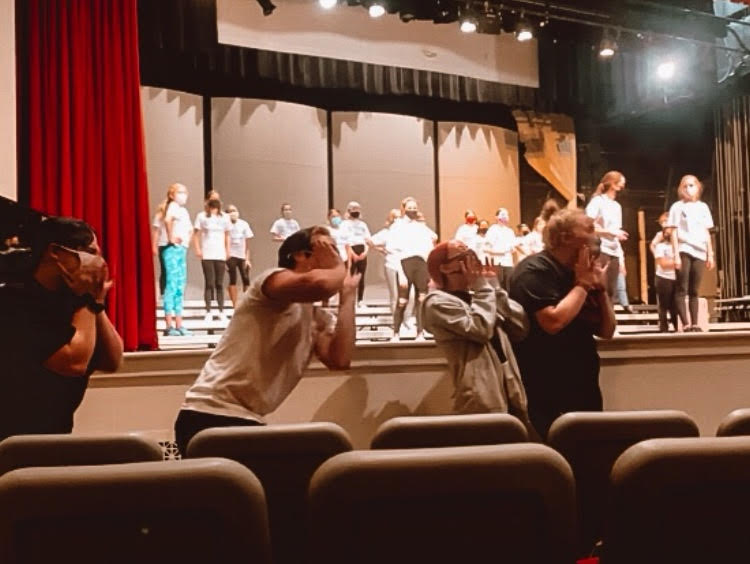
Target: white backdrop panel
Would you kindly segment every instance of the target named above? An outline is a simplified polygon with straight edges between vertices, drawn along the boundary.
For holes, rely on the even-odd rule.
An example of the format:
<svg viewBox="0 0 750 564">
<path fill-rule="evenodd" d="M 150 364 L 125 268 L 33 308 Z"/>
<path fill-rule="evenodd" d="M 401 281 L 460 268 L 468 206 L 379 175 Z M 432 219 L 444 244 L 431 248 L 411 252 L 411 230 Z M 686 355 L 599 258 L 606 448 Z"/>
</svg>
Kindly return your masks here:
<svg viewBox="0 0 750 564">
<path fill-rule="evenodd" d="M 383 226 L 389 209 L 398 208 L 404 196 L 412 196 L 417 199 L 429 225 L 434 229 L 435 221 L 433 122 L 414 117 L 390 114 L 359 112 L 334 112 L 332 118 L 334 204 L 343 213 L 349 200 L 355 200 L 362 204 L 363 217 L 373 233 Z M 369 253 L 366 298 L 387 298 L 383 271 L 382 258 L 375 253 Z"/>
<path fill-rule="evenodd" d="M 213 98 L 212 103 L 212 140 L 214 188 L 220 192 L 224 204 L 232 203 L 238 206 L 241 216 L 249 222 L 255 234 L 251 244 L 253 268 L 251 277 L 277 264 L 278 243 L 272 242 L 269 231 L 273 221 L 279 217 L 281 204 L 286 201 L 292 204 L 295 217 L 302 227 L 325 223 L 327 208 L 327 139 L 325 111 L 312 107 L 282 102 L 233 98 Z"/>
<path fill-rule="evenodd" d="M 518 43 L 512 34 L 496 35 L 459 33 L 458 24 L 437 26 L 430 21 L 414 21 L 404 24 L 394 15 L 372 20 L 364 8 L 341 5 L 331 11 L 322 10 L 314 0 L 283 0 L 271 17 L 265 17 L 257 3 L 251 0 L 217 0 L 217 14 L 219 41 L 228 44 L 280 52 L 295 53 L 461 75 L 490 81 L 538 88 L 537 41 Z"/>
<path fill-rule="evenodd" d="M 0 0 L 0 195 L 15 200 L 17 193 L 16 158 L 16 116 L 15 49 L 15 21 L 14 12 L 15 4 L 14 0 Z"/>
<path fill-rule="evenodd" d="M 171 90 L 148 87 L 141 87 L 141 94 L 144 122 L 147 174 L 151 215 L 150 223 L 159 204 L 166 196 L 167 187 L 174 182 L 180 182 L 189 189 L 188 209 L 192 220 L 203 207 L 204 181 L 203 158 L 203 121 L 202 98 L 196 95 Z M 190 247 L 188 254 L 188 279 L 186 291 L 186 299 L 203 299 L 203 279 L 200 262 Z M 157 277 L 159 270 L 158 261 L 155 257 L 154 262 Z"/>
<path fill-rule="evenodd" d="M 440 188 L 441 240 L 451 239 L 462 222 L 465 209 L 471 208 L 482 218 L 494 223 L 494 214 L 500 206 L 509 210 L 513 227 L 520 221 L 520 193 L 517 133 L 498 127 L 466 123 L 439 122 L 438 126 L 439 136 L 439 148 L 438 152 Z"/>
</svg>

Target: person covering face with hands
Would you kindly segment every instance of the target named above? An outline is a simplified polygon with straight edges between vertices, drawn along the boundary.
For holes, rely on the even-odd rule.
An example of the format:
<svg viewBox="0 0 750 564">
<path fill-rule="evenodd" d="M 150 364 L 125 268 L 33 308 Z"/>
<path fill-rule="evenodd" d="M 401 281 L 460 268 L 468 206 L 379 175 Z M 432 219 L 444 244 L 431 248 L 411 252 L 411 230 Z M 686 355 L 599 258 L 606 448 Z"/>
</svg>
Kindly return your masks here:
<svg viewBox="0 0 750 564">
<path fill-rule="evenodd" d="M 554 214 L 548 221 L 544 231 L 545 250 L 529 257 L 518 265 L 511 281 L 509 296 L 522 305 L 529 317 L 530 329 L 528 337 L 514 346 L 527 394 L 530 418 L 540 436 L 545 437 L 554 419 L 568 411 L 601 411 L 602 399 L 598 383 L 599 361 L 594 335 L 607 339 L 613 336 L 616 326 L 613 309 L 606 288 L 608 267 L 597 260 L 599 249 L 593 220 L 580 210 L 564 209 Z"/>
<path fill-rule="evenodd" d="M 278 252 L 278 268 L 269 269 L 254 279 L 248 291 L 241 296 L 229 325 L 192 387 L 188 390 L 175 425 L 176 441 L 183 454 L 192 435 L 206 428 L 215 427 L 264 424 L 264 415 L 275 410 L 296 386 L 313 353 L 331 370 L 348 369 L 355 342 L 354 307 L 359 275 L 352 275 L 346 268 L 326 227 L 318 226 L 301 230 L 289 236 L 281 245 Z M 326 300 L 339 292 L 338 316 L 313 306 L 313 302 Z"/>
</svg>

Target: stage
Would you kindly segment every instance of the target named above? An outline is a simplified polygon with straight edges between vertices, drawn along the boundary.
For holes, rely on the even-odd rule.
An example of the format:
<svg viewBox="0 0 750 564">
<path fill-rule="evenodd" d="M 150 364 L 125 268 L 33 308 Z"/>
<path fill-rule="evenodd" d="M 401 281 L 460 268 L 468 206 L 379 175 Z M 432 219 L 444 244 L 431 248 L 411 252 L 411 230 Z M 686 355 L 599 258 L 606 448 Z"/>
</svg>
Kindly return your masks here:
<svg viewBox="0 0 750 564">
<path fill-rule="evenodd" d="M 598 342 L 602 364 L 600 379 L 606 410 L 680 408 L 696 420 L 702 435 L 713 435 L 722 418 L 735 408 L 750 406 L 750 331 L 723 331 L 703 333 L 620 335 L 611 340 Z M 378 425 L 394 416 L 414 414 L 450 414 L 452 386 L 445 372 L 445 362 L 433 342 L 382 343 L 358 344 L 351 368 L 343 372 L 331 372 L 318 362 L 313 362 L 298 386 L 268 421 L 272 423 L 331 421 L 338 423 L 351 434 L 355 447 L 366 448 Z M 210 349 L 128 353 L 120 372 L 112 374 L 94 374 L 83 402 L 76 414 L 75 433 L 87 433 L 141 431 L 164 441 L 171 440 L 173 422 L 187 388 L 193 381 L 210 353 Z"/>
</svg>

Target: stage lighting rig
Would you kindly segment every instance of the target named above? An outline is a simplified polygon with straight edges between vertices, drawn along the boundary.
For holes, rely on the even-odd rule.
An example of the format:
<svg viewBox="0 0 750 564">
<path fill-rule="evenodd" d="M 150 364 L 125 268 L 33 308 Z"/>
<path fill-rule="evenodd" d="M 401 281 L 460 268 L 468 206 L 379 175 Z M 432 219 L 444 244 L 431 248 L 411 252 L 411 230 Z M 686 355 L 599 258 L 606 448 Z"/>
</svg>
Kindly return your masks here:
<svg viewBox="0 0 750 564">
<path fill-rule="evenodd" d="M 615 54 L 617 50 L 617 44 L 615 40 L 610 37 L 608 32 L 605 28 L 604 34 L 600 42 L 599 47 L 599 57 L 603 59 L 608 59 L 612 58 Z"/>
<path fill-rule="evenodd" d="M 534 31 L 533 27 L 529 21 L 528 21 L 522 13 L 516 25 L 515 31 L 516 39 L 520 42 L 525 42 L 533 39 L 534 35 Z"/>
<path fill-rule="evenodd" d="M 478 20 L 476 12 L 471 7 L 470 3 L 468 3 L 460 10 L 460 30 L 464 33 L 476 33 L 478 26 Z"/>
</svg>

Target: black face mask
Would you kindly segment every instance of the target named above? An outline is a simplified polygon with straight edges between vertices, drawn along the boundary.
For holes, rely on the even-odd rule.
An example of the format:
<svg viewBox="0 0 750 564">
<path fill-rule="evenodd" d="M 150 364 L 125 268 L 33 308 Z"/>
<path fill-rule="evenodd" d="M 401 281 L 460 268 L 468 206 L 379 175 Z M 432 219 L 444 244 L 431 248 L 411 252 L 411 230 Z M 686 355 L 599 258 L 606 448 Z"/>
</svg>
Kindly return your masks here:
<svg viewBox="0 0 750 564">
<path fill-rule="evenodd" d="M 487 231 L 487 229 L 479 229 L 478 232 L 479 235 L 485 235 Z"/>
<path fill-rule="evenodd" d="M 354 219 L 358 219 L 360 216 L 361 211 L 353 211 L 349 213 L 350 217 Z"/>
<path fill-rule="evenodd" d="M 406 211 L 405 213 L 407 217 L 413 220 L 417 219 L 418 215 L 418 212 L 416 211 Z"/>
</svg>

